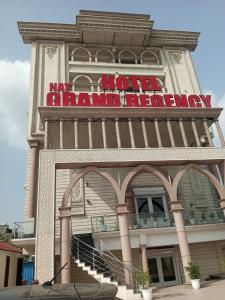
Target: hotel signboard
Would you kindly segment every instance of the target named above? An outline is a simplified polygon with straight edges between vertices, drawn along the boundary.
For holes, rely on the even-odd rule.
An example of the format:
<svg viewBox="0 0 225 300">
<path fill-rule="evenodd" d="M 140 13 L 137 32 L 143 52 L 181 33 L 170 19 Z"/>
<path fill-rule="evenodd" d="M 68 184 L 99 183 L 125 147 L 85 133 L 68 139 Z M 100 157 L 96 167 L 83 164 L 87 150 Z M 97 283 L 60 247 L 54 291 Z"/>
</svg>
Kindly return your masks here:
<svg viewBox="0 0 225 300">
<path fill-rule="evenodd" d="M 144 107 L 161 108 L 165 107 L 188 108 L 211 108 L 211 95 L 195 94 L 175 94 L 165 93 L 162 91 L 162 87 L 155 76 L 116 76 L 103 74 L 101 80 L 101 85 L 103 92 L 80 92 L 72 91 L 70 83 L 50 83 L 49 88 L 49 92 L 47 95 L 46 100 L 47 106 L 59 106 L 98 107 L 123 107 L 124 105 L 128 107 Z M 120 100 L 123 96 L 123 101 Z"/>
</svg>

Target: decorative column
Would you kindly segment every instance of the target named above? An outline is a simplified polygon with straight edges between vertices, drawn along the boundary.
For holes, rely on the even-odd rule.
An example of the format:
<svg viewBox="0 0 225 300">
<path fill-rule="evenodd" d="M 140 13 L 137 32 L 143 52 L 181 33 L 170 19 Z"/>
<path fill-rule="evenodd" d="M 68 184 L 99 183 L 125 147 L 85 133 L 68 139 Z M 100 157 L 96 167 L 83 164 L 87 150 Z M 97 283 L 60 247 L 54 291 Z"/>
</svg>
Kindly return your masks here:
<svg viewBox="0 0 225 300">
<path fill-rule="evenodd" d="M 60 259 L 61 263 L 61 267 L 65 265 L 65 263 L 67 263 L 66 267 L 61 271 L 61 283 L 64 284 L 70 283 L 70 260 L 71 240 L 70 226 L 71 212 L 71 207 L 61 207 L 60 209 L 59 207 L 60 215 L 60 255 L 61 253 Z"/>
<path fill-rule="evenodd" d="M 213 147 L 214 146 L 212 140 L 210 132 L 208 127 L 207 120 L 205 117 L 203 120 L 203 123 L 205 131 L 208 141 L 210 147 Z"/>
<path fill-rule="evenodd" d="M 63 149 L 64 145 L 63 147 L 64 142 L 63 129 L 63 120 L 60 120 L 60 149 Z"/>
<path fill-rule="evenodd" d="M 92 149 L 93 148 L 92 133 L 92 120 L 90 117 L 88 120 L 88 126 L 89 140 L 89 148 Z"/>
<path fill-rule="evenodd" d="M 39 150 L 38 146 L 38 142 L 32 142 L 34 141 L 30 142 L 30 172 L 29 177 L 28 196 L 28 217 L 31 218 L 35 217 L 36 211 L 37 188 L 37 178 L 38 158 L 38 150 Z"/>
<path fill-rule="evenodd" d="M 188 144 L 186 135 L 184 127 L 183 120 L 181 117 L 179 120 L 179 124 L 180 128 L 183 141 L 185 147 L 188 147 Z"/>
<path fill-rule="evenodd" d="M 121 140 L 120 136 L 119 123 L 119 119 L 117 118 L 115 118 L 115 125 L 116 131 L 117 145 L 118 148 L 121 148 Z"/>
<path fill-rule="evenodd" d="M 128 213 L 127 204 L 118 204 L 117 209 L 118 218 L 120 234 L 120 237 L 122 252 L 123 263 L 129 268 L 129 267 L 133 267 L 132 253 L 131 249 L 130 236 L 129 237 Z M 133 285 L 133 280 L 132 273 L 127 270 L 129 269 L 125 268 L 124 271 L 125 277 L 125 281 L 126 285 L 132 287 Z"/>
<path fill-rule="evenodd" d="M 193 119 L 192 117 L 191 122 L 193 131 L 195 138 L 195 142 L 196 140 L 197 147 L 200 147 L 201 145 L 199 137 L 196 126 L 195 121 L 194 117 Z"/>
<path fill-rule="evenodd" d="M 133 131 L 132 122 L 131 118 L 129 118 L 128 121 L 129 130 L 131 142 L 131 147 L 134 148 L 135 148 L 135 143 Z"/>
<path fill-rule="evenodd" d="M 48 149 L 48 132 L 49 134 L 48 125 L 48 119 L 46 119 L 44 123 L 45 125 L 45 129 L 44 144 L 44 149 Z"/>
<path fill-rule="evenodd" d="M 106 148 L 107 148 L 107 144 L 106 131 L 105 118 L 102 118 L 102 127 L 103 141 L 103 147 Z"/>
<path fill-rule="evenodd" d="M 141 249 L 142 265 L 143 272 L 147 272 L 148 274 L 149 270 L 148 264 L 147 253 L 147 249 L 145 243 L 144 245 L 140 245 Z"/>
<path fill-rule="evenodd" d="M 190 279 L 185 268 L 188 267 L 190 262 L 191 262 L 191 258 L 189 246 L 185 229 L 183 216 L 182 211 L 183 210 L 181 201 L 172 201 L 171 204 L 171 210 L 173 213 L 174 220 L 175 222 L 177 235 L 180 251 L 183 266 L 185 277 L 185 281 L 186 283 L 190 283 Z"/>
<path fill-rule="evenodd" d="M 158 145 L 160 147 L 162 147 L 162 143 L 161 138 L 159 127 L 158 119 L 155 119 L 154 121 L 156 133 Z"/>
<path fill-rule="evenodd" d="M 145 147 L 148 148 L 149 146 L 147 134 L 146 125 L 145 120 L 143 117 L 141 121 L 143 134 Z"/>
<path fill-rule="evenodd" d="M 222 146 L 225 146 L 225 142 L 223 134 L 219 123 L 218 119 L 216 119 L 215 122 L 216 127 L 219 138 Z"/>
<path fill-rule="evenodd" d="M 74 144 L 76 150 L 77 148 L 78 150 L 78 119 L 74 119 L 74 138 L 75 146 Z"/>
<path fill-rule="evenodd" d="M 169 134 L 171 145 L 173 147 L 175 147 L 175 144 L 174 137 L 171 125 L 170 119 L 167 119 L 167 126 Z"/>
</svg>

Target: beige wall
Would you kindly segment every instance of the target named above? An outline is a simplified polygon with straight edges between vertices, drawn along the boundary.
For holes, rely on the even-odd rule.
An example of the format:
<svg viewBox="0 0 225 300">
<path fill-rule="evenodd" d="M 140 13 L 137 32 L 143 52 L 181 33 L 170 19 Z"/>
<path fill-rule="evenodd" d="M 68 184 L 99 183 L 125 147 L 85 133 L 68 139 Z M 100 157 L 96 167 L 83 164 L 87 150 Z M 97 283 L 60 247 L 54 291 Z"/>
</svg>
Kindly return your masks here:
<svg viewBox="0 0 225 300">
<path fill-rule="evenodd" d="M 14 286 L 16 285 L 17 267 L 17 260 L 21 255 L 20 253 L 7 251 L 0 250 L 0 288 L 5 286 L 4 285 L 5 274 L 6 258 L 8 256 L 10 256 L 10 260 L 9 275 L 8 286 Z"/>
<path fill-rule="evenodd" d="M 221 262 L 224 257 L 225 259 L 225 254 L 223 250 L 225 246 L 225 241 L 221 241 L 217 242 L 206 242 L 202 243 L 190 244 L 191 255 L 192 259 L 193 262 L 199 264 L 201 272 L 202 278 L 204 279 L 208 277 L 209 275 L 213 274 L 217 274 L 225 271 L 222 266 Z"/>
</svg>

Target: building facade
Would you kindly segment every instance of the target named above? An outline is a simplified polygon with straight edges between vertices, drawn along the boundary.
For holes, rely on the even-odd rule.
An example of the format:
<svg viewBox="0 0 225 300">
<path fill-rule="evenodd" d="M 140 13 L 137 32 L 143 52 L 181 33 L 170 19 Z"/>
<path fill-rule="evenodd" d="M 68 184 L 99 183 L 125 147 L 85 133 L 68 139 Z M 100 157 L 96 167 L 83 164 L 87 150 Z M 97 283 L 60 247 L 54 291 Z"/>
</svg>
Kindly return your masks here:
<svg viewBox="0 0 225 300">
<path fill-rule="evenodd" d="M 51 279 L 59 267 L 67 263 L 61 275 L 61 282 L 94 280 L 78 256 L 78 245 L 84 241 L 90 249 L 114 255 L 124 269 L 124 279 L 127 286 L 133 284 L 129 271 L 136 269 L 150 270 L 155 285 L 166 286 L 190 282 L 185 269 L 192 260 L 200 265 L 203 279 L 222 272 L 221 260 L 225 255 L 225 226 L 224 222 L 225 194 L 224 184 L 225 176 L 225 142 L 217 119 L 223 109 L 212 107 L 210 96 L 202 94 L 190 53 L 197 47 L 199 33 L 194 32 L 153 29 L 153 22 L 148 15 L 85 11 L 80 11 L 75 24 L 61 24 L 26 22 L 18 22 L 19 30 L 24 42 L 32 45 L 28 125 L 28 141 L 30 148 L 28 162 L 24 232 L 16 241 L 29 253 L 35 255 L 36 277 L 40 282 Z M 214 146 L 213 123 L 219 136 L 220 146 Z"/>
</svg>

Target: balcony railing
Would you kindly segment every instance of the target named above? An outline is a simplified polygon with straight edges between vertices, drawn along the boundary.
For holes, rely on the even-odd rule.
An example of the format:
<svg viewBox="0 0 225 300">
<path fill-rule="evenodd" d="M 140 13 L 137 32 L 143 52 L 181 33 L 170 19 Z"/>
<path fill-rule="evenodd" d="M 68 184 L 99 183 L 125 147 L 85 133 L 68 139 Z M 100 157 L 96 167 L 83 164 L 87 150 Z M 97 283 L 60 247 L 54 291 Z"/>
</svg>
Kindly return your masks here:
<svg viewBox="0 0 225 300">
<path fill-rule="evenodd" d="M 157 228 L 174 227 L 175 224 L 172 212 L 167 211 L 165 212 L 154 213 L 142 214 L 129 214 L 128 218 L 129 222 L 129 229 L 131 230 L 153 228 Z M 225 217 L 221 208 L 209 208 L 207 209 L 198 209 L 191 211 L 183 211 L 184 218 L 184 222 L 185 226 L 194 225 L 212 224 L 225 223 Z M 111 232 L 119 230 L 118 219 L 118 215 L 108 215 L 106 216 L 102 216 L 92 217 L 91 221 L 92 223 L 92 232 Z"/>
<path fill-rule="evenodd" d="M 196 225 L 211 224 L 224 223 L 225 221 L 225 219 L 223 211 L 221 208 L 208 208 L 206 209 L 199 209 L 187 211 L 184 211 L 184 217 L 185 225 Z"/>
<path fill-rule="evenodd" d="M 21 222 L 17 222 L 13 223 L 15 224 L 14 234 L 13 238 L 16 239 L 32 238 L 35 237 L 35 220 L 30 220 L 32 221 Z"/>
<path fill-rule="evenodd" d="M 168 227 L 175 226 L 172 214 L 171 212 L 164 212 L 160 213 L 138 214 L 130 214 L 129 217 L 129 229 L 133 230 L 134 229 L 157 228 Z M 106 216 L 102 216 L 92 217 L 92 228 L 93 232 L 104 232 L 117 231 L 119 230 L 118 219 L 117 215 L 110 215 Z"/>
</svg>

